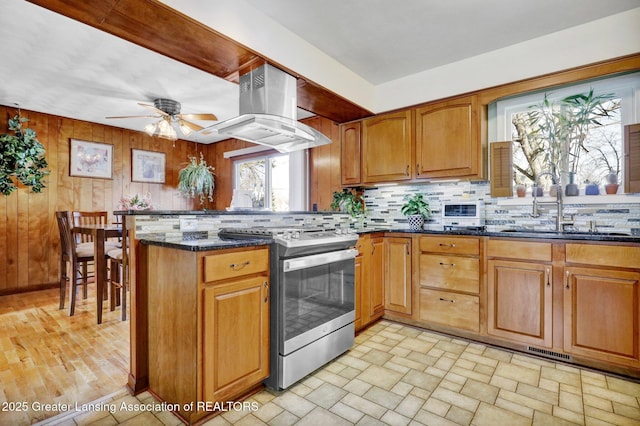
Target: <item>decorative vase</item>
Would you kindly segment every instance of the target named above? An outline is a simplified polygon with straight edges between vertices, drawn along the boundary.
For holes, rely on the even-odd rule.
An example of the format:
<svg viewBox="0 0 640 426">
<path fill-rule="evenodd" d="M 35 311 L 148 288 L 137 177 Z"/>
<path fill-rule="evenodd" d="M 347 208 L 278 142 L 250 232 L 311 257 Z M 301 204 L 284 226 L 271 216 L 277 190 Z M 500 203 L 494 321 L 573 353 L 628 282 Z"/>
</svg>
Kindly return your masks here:
<svg viewBox="0 0 640 426">
<path fill-rule="evenodd" d="M 523 185 L 517 185 L 516 187 L 516 191 L 517 197 L 524 197 L 526 194 L 526 187 Z"/>
<path fill-rule="evenodd" d="M 416 215 L 411 215 L 407 216 L 409 226 L 410 230 L 416 231 L 421 230 L 423 229 L 424 223 L 424 218 L 422 215 L 418 214 Z"/>
<path fill-rule="evenodd" d="M 598 184 L 592 183 L 590 184 L 588 184 L 585 189 L 585 195 L 599 195 L 599 188 Z"/>
<path fill-rule="evenodd" d="M 561 185 L 554 184 L 550 186 L 549 192 L 549 196 L 556 198 L 557 198 L 558 194 L 558 192 L 562 193 L 562 190 Z"/>
<path fill-rule="evenodd" d="M 566 185 L 565 190 L 565 195 L 568 196 L 576 196 L 579 194 L 579 190 L 578 185 L 574 183 L 574 173 L 570 171 L 569 176 L 569 184 Z"/>
<path fill-rule="evenodd" d="M 532 196 L 541 197 L 543 196 L 544 192 L 543 187 L 537 186 L 532 186 Z"/>
<path fill-rule="evenodd" d="M 619 186 L 619 184 L 615 183 L 610 183 L 605 185 L 605 190 L 606 194 L 616 194 L 618 190 Z"/>
</svg>

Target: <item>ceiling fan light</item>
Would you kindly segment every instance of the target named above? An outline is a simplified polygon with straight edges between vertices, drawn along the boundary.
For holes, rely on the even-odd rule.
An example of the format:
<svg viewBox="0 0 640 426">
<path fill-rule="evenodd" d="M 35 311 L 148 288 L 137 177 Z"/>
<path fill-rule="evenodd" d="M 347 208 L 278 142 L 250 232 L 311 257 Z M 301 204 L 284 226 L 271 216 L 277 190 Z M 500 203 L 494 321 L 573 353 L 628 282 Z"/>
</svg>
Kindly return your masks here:
<svg viewBox="0 0 640 426">
<path fill-rule="evenodd" d="M 192 131 L 193 130 L 183 123 L 182 119 L 179 123 L 179 127 L 181 131 L 185 136 L 189 136 L 192 132 Z"/>
<path fill-rule="evenodd" d="M 144 131 L 150 136 L 153 136 L 156 131 L 157 127 L 157 123 L 149 123 L 144 127 Z"/>
</svg>

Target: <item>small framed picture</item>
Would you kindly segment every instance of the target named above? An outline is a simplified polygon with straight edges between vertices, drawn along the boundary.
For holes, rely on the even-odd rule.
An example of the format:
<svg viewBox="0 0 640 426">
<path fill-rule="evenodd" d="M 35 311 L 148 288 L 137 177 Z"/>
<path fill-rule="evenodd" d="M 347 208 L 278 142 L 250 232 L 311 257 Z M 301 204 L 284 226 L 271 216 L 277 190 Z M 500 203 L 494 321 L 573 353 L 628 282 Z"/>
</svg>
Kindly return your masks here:
<svg viewBox="0 0 640 426">
<path fill-rule="evenodd" d="M 70 139 L 70 176 L 98 178 L 112 179 L 113 167 L 113 145 L 86 141 L 75 139 Z"/>
<path fill-rule="evenodd" d="M 154 183 L 165 183 L 165 153 L 135 149 L 132 149 L 132 181 Z"/>
</svg>

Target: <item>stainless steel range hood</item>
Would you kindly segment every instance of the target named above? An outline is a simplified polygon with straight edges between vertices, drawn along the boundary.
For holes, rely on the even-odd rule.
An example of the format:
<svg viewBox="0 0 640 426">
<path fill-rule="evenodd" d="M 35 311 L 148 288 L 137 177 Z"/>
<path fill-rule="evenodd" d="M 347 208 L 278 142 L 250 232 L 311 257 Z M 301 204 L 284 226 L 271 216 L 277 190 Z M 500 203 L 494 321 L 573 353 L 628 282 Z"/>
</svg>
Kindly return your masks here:
<svg viewBox="0 0 640 426">
<path fill-rule="evenodd" d="M 271 147 L 281 152 L 288 152 L 315 147 L 331 143 L 330 139 L 318 131 L 296 120 L 297 103 L 296 88 L 296 78 L 268 64 L 266 64 L 240 76 L 240 116 L 218 123 L 210 128 L 219 134 Z"/>
</svg>

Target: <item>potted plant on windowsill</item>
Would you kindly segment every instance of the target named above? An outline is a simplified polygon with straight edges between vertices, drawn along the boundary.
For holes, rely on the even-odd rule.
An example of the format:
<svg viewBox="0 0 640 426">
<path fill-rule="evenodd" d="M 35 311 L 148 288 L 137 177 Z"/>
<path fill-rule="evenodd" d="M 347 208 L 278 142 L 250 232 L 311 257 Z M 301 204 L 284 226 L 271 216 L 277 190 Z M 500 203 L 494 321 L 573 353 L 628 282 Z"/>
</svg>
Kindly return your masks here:
<svg viewBox="0 0 640 426">
<path fill-rule="evenodd" d="M 202 206 L 206 199 L 213 202 L 213 194 L 215 186 L 214 181 L 213 166 L 209 166 L 205 160 L 202 153 L 200 153 L 200 161 L 196 157 L 190 156 L 186 167 L 180 170 L 178 176 L 178 189 L 180 193 L 186 197 L 191 198 L 199 197 L 200 203 Z"/>
<path fill-rule="evenodd" d="M 408 219 L 409 228 L 414 231 L 423 229 L 425 219 L 429 219 L 431 212 L 428 201 L 424 199 L 423 194 L 415 194 L 410 196 L 409 195 L 405 197 L 405 202 L 401 209 L 401 213 L 406 216 Z"/>
</svg>

